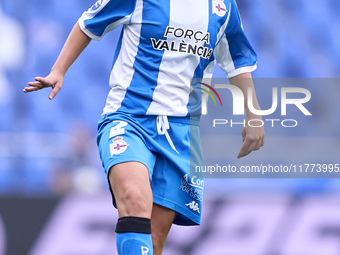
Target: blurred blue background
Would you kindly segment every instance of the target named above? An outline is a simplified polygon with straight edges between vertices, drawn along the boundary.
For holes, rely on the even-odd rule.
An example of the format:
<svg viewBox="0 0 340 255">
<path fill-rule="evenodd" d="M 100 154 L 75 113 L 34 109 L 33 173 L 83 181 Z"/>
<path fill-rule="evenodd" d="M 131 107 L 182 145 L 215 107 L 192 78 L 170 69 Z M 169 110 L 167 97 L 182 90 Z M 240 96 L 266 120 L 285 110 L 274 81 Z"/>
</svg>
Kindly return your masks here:
<svg viewBox="0 0 340 255">
<path fill-rule="evenodd" d="M 110 70 L 120 28 L 106 35 L 101 42 L 92 42 L 66 74 L 63 89 L 53 101 L 47 100 L 48 90 L 27 94 L 21 92 L 28 82 L 33 80 L 35 76 L 46 76 L 49 72 L 73 26 L 82 13 L 93 4 L 93 0 L 76 1 L 2 0 L 0 7 L 0 134 L 0 193 L 15 193 L 50 194 L 61 193 L 80 188 L 82 180 L 91 180 L 88 189 L 106 189 L 105 177 L 102 173 L 95 142 L 96 126 L 109 90 L 108 81 Z M 334 78 L 340 75 L 340 34 L 337 30 L 340 26 L 340 3 L 334 0 L 316 1 L 312 0 L 272 1 L 257 0 L 253 1 L 239 0 L 238 3 L 246 32 L 258 55 L 258 70 L 253 73 L 254 78 Z M 275 135 L 283 136 L 308 134 L 316 136 L 326 133 L 338 137 L 338 119 L 337 96 L 339 89 L 333 86 L 331 91 L 320 86 L 309 87 L 315 100 L 308 106 L 332 123 L 321 127 L 308 127 L 301 125 L 300 132 L 276 129 Z M 270 105 L 270 91 L 263 86 L 258 92 L 260 103 Z M 224 73 L 216 66 L 215 77 L 225 77 Z M 257 186 L 256 181 L 252 180 L 252 187 Z"/>
<path fill-rule="evenodd" d="M 102 41 L 91 43 L 69 70 L 65 77 L 63 89 L 53 101 L 48 100 L 48 90 L 27 94 L 22 93 L 22 89 L 37 76 L 47 76 L 72 28 L 81 14 L 93 4 L 94 0 L 0 0 L 0 197 L 57 197 L 75 193 L 93 194 L 108 193 L 106 178 L 99 159 L 96 144 L 96 129 L 109 88 L 108 81 L 120 28 L 107 34 Z M 296 129 L 267 128 L 267 146 L 240 162 L 235 159 L 241 144 L 240 128 L 224 129 L 227 147 L 216 148 L 214 143 L 219 130 L 212 134 L 208 121 L 202 121 L 202 140 L 211 147 L 206 148 L 208 163 L 221 158 L 234 165 L 265 163 L 279 164 L 302 163 L 340 163 L 340 131 L 339 100 L 340 86 L 335 78 L 340 78 L 340 2 L 336 0 L 251 0 L 237 0 L 246 33 L 258 55 L 258 69 L 252 74 L 256 78 L 308 78 L 312 86 L 302 85 L 312 92 L 312 99 L 307 106 L 313 114 L 312 118 L 301 116 L 301 112 L 294 112 L 288 117 L 299 119 L 299 125 Z M 340 182 L 336 179 L 244 179 L 206 179 L 207 208 L 222 209 L 221 198 L 232 197 L 232 202 L 223 200 L 226 206 L 245 202 L 245 208 L 228 213 L 238 215 L 246 211 L 254 196 L 259 197 L 265 194 L 276 194 L 280 197 L 272 203 L 270 199 L 264 201 L 271 205 L 285 206 L 292 203 L 286 196 L 297 198 L 312 194 L 319 196 L 339 194 Z M 201 254 L 195 249 L 181 246 L 179 238 L 174 235 L 168 244 L 175 250 L 166 254 Z M 271 86 L 256 87 L 260 103 L 267 110 L 271 105 Z M 269 246 L 266 253 L 237 252 L 232 254 L 340 254 L 336 253 L 291 252 L 275 253 Z M 208 117 L 221 117 L 214 109 L 210 101 Z M 215 78 L 225 77 L 224 73 L 216 66 Z M 334 81 L 324 86 L 322 81 L 314 82 L 318 78 Z M 241 193 L 251 194 L 245 198 L 237 196 Z M 0 214 L 0 251 L 1 255 L 1 218 Z M 240 229 L 239 235 L 244 234 L 247 229 Z M 258 216 L 269 211 L 265 208 Z"/>
</svg>

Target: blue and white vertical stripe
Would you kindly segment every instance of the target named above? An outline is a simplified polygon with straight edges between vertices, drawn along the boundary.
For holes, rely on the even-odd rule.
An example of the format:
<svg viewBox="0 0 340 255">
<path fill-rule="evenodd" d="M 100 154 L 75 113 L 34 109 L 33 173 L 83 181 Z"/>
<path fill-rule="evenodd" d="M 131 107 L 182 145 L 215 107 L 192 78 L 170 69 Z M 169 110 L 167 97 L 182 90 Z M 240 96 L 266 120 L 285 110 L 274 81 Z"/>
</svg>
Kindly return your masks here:
<svg viewBox="0 0 340 255">
<path fill-rule="evenodd" d="M 80 27 L 88 36 L 99 41 L 106 33 L 120 25 L 123 25 L 122 33 L 117 47 L 110 79 L 110 89 L 103 115 L 115 112 L 126 112 L 138 115 L 188 116 L 193 105 L 188 98 L 199 98 L 192 95 L 194 93 L 201 93 L 191 87 L 193 78 L 211 78 L 216 60 L 229 77 L 255 70 L 256 66 L 256 55 L 244 34 L 240 17 L 234 0 L 123 0 L 98 0 L 79 20 Z M 216 1 L 220 1 L 218 6 L 226 6 L 225 13 L 216 16 Z M 197 99 L 197 104 L 201 103 Z"/>
</svg>

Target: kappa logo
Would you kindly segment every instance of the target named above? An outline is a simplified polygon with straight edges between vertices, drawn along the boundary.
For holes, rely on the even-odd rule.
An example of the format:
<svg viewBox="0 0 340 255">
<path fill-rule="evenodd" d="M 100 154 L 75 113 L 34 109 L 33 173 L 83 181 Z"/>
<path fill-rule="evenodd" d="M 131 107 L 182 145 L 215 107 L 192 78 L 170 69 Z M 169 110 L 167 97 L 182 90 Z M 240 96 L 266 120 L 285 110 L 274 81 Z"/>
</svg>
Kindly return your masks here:
<svg viewBox="0 0 340 255">
<path fill-rule="evenodd" d="M 115 137 L 110 145 L 110 149 L 111 157 L 114 155 L 120 154 L 126 151 L 128 145 L 123 139 L 123 137 Z"/>
<path fill-rule="evenodd" d="M 149 253 L 149 248 L 147 247 L 141 246 L 141 249 L 142 255 L 148 255 Z"/>
<path fill-rule="evenodd" d="M 198 205 L 199 204 L 194 201 L 191 202 L 187 204 L 184 204 L 194 211 L 198 211 L 196 212 L 200 213 Z"/>
<path fill-rule="evenodd" d="M 215 14 L 221 17 L 223 17 L 227 12 L 226 6 L 225 5 L 223 1 L 224 0 L 216 0 L 214 1 L 213 2 L 213 14 Z"/>
<path fill-rule="evenodd" d="M 94 12 L 95 11 L 100 7 L 103 2 L 103 0 L 97 0 L 97 1 L 90 9 L 90 11 Z"/>
</svg>

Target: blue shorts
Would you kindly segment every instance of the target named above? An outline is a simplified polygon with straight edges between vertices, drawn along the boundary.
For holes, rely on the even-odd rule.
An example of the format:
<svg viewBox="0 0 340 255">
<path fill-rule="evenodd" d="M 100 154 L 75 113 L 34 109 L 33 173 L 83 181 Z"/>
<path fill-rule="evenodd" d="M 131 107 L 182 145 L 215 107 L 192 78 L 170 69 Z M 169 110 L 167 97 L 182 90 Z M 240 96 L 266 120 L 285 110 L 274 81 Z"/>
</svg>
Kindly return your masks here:
<svg viewBox="0 0 340 255">
<path fill-rule="evenodd" d="M 203 165 L 203 158 L 201 144 L 199 125 L 199 120 L 177 117 L 168 117 L 170 128 L 168 131 L 168 138 L 163 134 L 159 134 L 158 124 L 156 124 L 157 116 L 138 116 L 122 113 L 115 113 L 104 116 L 99 120 L 97 142 L 103 166 L 108 177 L 110 168 L 119 163 L 133 161 L 142 163 L 148 168 L 153 196 L 153 202 L 160 205 L 171 209 L 177 212 L 174 224 L 183 225 L 199 225 L 201 219 L 204 183 L 202 176 L 190 176 L 190 168 Z M 113 197 L 113 203 L 116 208 L 114 196 Z"/>
</svg>

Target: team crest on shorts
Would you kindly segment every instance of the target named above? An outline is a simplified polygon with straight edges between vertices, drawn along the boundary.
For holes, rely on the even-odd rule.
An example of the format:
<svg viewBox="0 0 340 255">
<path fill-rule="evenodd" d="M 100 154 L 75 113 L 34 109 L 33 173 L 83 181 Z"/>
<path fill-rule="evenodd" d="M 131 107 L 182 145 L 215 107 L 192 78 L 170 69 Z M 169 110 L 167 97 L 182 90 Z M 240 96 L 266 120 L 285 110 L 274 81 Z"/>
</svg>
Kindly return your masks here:
<svg viewBox="0 0 340 255">
<path fill-rule="evenodd" d="M 215 14 L 221 17 L 223 17 L 227 12 L 226 6 L 225 5 L 223 1 L 224 0 L 214 0 L 213 3 L 213 14 Z"/>
<path fill-rule="evenodd" d="M 117 155 L 122 153 L 125 152 L 128 146 L 128 145 L 123 139 L 123 137 L 117 137 L 113 139 L 111 145 L 110 143 L 110 148 L 111 158 L 113 155 Z"/>
</svg>

